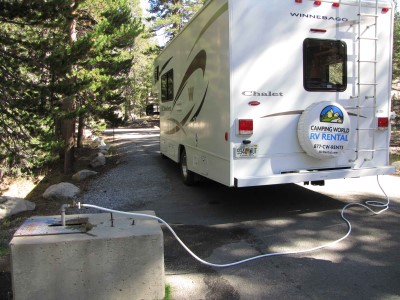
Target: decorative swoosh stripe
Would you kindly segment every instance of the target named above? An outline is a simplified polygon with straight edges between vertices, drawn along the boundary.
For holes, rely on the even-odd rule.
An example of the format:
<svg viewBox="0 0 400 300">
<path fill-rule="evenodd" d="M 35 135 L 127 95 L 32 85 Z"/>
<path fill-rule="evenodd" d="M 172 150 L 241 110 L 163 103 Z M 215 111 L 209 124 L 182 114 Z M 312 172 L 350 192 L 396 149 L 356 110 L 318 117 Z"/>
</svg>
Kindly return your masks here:
<svg viewBox="0 0 400 300">
<path fill-rule="evenodd" d="M 350 116 L 354 116 L 357 117 L 358 115 L 354 113 L 349 113 L 348 111 L 348 115 Z M 361 118 L 366 118 L 368 117 L 364 116 L 360 115 Z"/>
<path fill-rule="evenodd" d="M 195 42 L 188 56 L 189 58 L 191 54 L 196 45 L 200 39 L 210 26 L 226 11 L 228 10 L 228 2 L 227 2 L 219 9 L 218 9 L 203 28 Z"/>
<path fill-rule="evenodd" d="M 208 83 L 204 94 L 200 105 L 196 112 L 191 119 L 190 122 L 192 122 L 196 120 L 201 110 L 205 100 L 207 94 L 208 88 Z"/>
<path fill-rule="evenodd" d="M 269 115 L 262 116 L 261 118 L 273 117 L 280 116 L 292 115 L 301 114 L 305 111 L 303 110 L 295 110 L 297 111 L 292 111 L 277 113 Z M 348 112 L 348 115 L 353 116 L 357 116 L 357 114 Z M 364 116 L 360 115 L 361 118 L 366 118 L 368 117 Z"/>
<path fill-rule="evenodd" d="M 260 118 L 264 118 L 271 117 L 280 116 L 293 115 L 302 114 L 304 110 L 295 110 L 297 111 L 292 111 L 277 113 L 269 115 L 263 116 Z"/>
<path fill-rule="evenodd" d="M 173 57 L 173 56 L 167 60 L 164 64 L 159 72 L 159 74 L 163 74 L 162 73 L 172 59 Z"/>
<path fill-rule="evenodd" d="M 174 128 L 164 133 L 167 134 L 172 134 L 176 133 L 180 130 L 181 130 L 186 134 L 184 127 L 185 126 L 187 121 L 195 106 L 194 104 L 193 106 L 189 112 L 181 122 L 178 121 L 174 119 L 168 119 L 168 120 L 173 122 L 177 125 Z M 203 96 L 201 103 L 199 107 L 191 119 L 190 122 L 192 122 L 196 120 L 201 110 L 203 105 L 206 98 L 207 93 L 208 89 L 208 84 L 207 87 Z"/>
<path fill-rule="evenodd" d="M 193 110 L 195 105 L 193 105 L 193 106 L 188 113 L 183 119 L 181 122 L 178 121 L 174 119 L 169 119 L 167 120 L 171 121 L 176 124 L 176 127 L 164 133 L 167 134 L 173 134 L 181 130 L 186 134 L 186 133 L 183 127 L 186 123 L 189 117 Z"/>
<path fill-rule="evenodd" d="M 191 63 L 186 72 L 183 78 L 181 83 L 174 100 L 173 107 L 174 107 L 176 103 L 184 89 L 190 76 L 197 70 L 200 69 L 203 71 L 203 76 L 204 78 L 205 68 L 206 68 L 207 56 L 205 50 L 201 50 L 196 56 Z"/>
</svg>

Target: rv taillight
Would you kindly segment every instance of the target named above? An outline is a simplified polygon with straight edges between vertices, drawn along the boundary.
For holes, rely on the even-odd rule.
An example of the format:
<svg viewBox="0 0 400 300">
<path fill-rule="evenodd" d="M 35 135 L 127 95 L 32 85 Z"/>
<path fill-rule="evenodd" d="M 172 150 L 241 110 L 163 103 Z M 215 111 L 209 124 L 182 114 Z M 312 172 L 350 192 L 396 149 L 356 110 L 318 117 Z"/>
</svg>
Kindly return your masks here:
<svg viewBox="0 0 400 300">
<path fill-rule="evenodd" d="M 253 133 L 253 120 L 251 119 L 240 119 L 238 121 L 238 125 L 239 129 L 238 131 L 239 135 L 249 135 Z"/>
<path fill-rule="evenodd" d="M 331 5 L 336 8 L 340 6 L 340 4 L 336 2 Z"/>
<path fill-rule="evenodd" d="M 295 3 L 302 3 L 302 0 L 295 0 Z"/>
<path fill-rule="evenodd" d="M 321 5 L 321 1 L 314 1 L 314 5 L 319 6 Z"/>
<path fill-rule="evenodd" d="M 387 129 L 389 126 L 389 118 L 387 117 L 378 117 L 378 129 Z"/>
<path fill-rule="evenodd" d="M 386 13 L 389 12 L 390 9 L 388 8 L 382 8 L 382 13 Z"/>
</svg>

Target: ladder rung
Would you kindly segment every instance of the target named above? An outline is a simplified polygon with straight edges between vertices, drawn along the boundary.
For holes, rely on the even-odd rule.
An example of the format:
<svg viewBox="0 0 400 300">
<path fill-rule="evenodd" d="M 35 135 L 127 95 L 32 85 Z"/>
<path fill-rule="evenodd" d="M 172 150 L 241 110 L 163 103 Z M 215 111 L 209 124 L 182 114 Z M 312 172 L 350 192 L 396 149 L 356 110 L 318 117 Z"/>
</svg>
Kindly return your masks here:
<svg viewBox="0 0 400 300">
<path fill-rule="evenodd" d="M 377 83 L 356 83 L 359 85 L 365 85 L 370 86 L 370 85 L 374 86 L 375 85 L 376 87 Z"/>
<path fill-rule="evenodd" d="M 373 99 L 376 97 L 374 96 L 365 96 L 365 99 Z M 350 99 L 357 99 L 360 97 L 358 96 L 350 96 Z M 358 108 L 358 107 L 359 106 L 355 107 Z"/>
<path fill-rule="evenodd" d="M 377 61 L 375 60 L 358 60 L 358 62 L 363 63 L 377 63 Z"/>
<path fill-rule="evenodd" d="M 374 109 L 377 107 L 373 106 L 360 106 L 357 108 L 364 109 Z"/>
<path fill-rule="evenodd" d="M 359 150 L 354 151 L 356 152 L 376 152 L 376 150 L 368 149 L 361 149 Z"/>
<path fill-rule="evenodd" d="M 371 109 L 376 107 L 373 106 L 346 106 L 343 108 L 348 109 Z"/>
<path fill-rule="evenodd" d="M 377 41 L 378 39 L 379 38 L 375 38 L 363 37 L 359 37 L 356 39 L 363 40 L 373 40 Z"/>
</svg>

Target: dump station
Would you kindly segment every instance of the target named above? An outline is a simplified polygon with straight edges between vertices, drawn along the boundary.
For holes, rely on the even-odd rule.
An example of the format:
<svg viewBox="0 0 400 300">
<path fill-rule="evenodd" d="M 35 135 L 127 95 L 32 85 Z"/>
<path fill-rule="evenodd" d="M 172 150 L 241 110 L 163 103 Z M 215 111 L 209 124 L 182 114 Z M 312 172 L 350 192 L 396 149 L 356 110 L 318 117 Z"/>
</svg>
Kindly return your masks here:
<svg viewBox="0 0 400 300">
<path fill-rule="evenodd" d="M 12 267 L 12 275 L 14 299 L 157 299 L 162 299 L 164 295 L 164 269 L 163 234 L 158 221 L 137 217 L 133 218 L 128 216 L 106 213 L 94 214 L 66 215 L 64 227 L 59 216 L 33 217 L 26 220 L 14 235 L 10 243 Z M 154 215 L 153 211 L 140 212 Z"/>
</svg>

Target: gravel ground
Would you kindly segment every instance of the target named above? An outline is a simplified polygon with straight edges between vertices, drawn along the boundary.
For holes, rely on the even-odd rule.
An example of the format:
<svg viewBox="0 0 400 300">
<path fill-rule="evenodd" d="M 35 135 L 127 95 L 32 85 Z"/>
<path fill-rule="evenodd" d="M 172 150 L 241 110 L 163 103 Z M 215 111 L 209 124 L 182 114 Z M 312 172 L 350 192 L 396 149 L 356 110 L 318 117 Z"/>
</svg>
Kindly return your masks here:
<svg viewBox="0 0 400 300">
<path fill-rule="evenodd" d="M 138 210 L 150 204 L 152 199 L 162 197 L 168 190 L 168 185 L 160 185 L 165 179 L 165 175 L 158 172 L 157 160 L 152 157 L 158 147 L 159 139 L 158 134 L 159 130 L 156 128 L 152 130 L 143 131 L 139 129 L 129 129 L 117 131 L 115 136 L 117 152 L 121 157 L 117 166 L 98 178 L 90 181 L 81 197 L 77 199 L 83 203 L 96 205 L 108 208 L 127 211 Z M 146 144 L 141 144 L 141 137 L 146 137 Z M 88 209 L 88 213 L 94 213 L 99 212 L 98 210 Z M 118 133 L 124 134 L 121 140 Z"/>
</svg>

